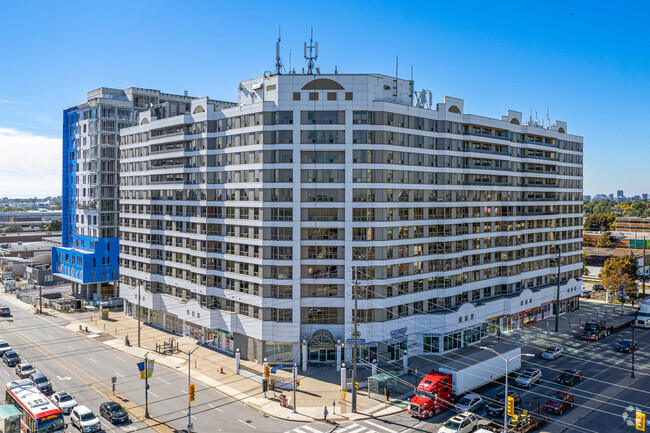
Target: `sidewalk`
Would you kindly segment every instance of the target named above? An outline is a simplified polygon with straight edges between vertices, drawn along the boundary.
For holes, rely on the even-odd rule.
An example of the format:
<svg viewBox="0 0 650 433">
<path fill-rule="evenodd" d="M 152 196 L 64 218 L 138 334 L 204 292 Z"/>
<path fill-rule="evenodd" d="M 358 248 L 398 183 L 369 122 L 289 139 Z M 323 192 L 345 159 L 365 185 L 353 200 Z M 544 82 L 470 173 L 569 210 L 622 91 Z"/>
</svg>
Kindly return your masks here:
<svg viewBox="0 0 650 433">
<path fill-rule="evenodd" d="M 293 391 L 271 390 L 267 391 L 267 399 L 263 396 L 261 383 L 262 365 L 249 361 L 240 361 L 241 375 L 235 374 L 235 358 L 206 347 L 198 347 L 194 340 L 172 334 L 142 323 L 141 328 L 141 347 L 137 347 L 137 320 L 120 313 L 111 312 L 109 320 L 102 320 L 97 317 L 71 322 L 67 329 L 123 352 L 142 358 L 148 352 L 148 359 L 155 359 L 156 363 L 178 370 L 185 374 L 187 369 L 187 352 L 196 349 L 191 358 L 193 379 L 247 405 L 264 414 L 286 420 L 309 422 L 323 419 L 323 410 L 326 405 L 329 412 L 328 421 L 357 420 L 393 414 L 404 410 L 404 405 L 393 401 L 388 405 L 368 397 L 367 390 L 359 389 L 357 403 L 357 413 L 351 413 L 351 392 L 346 393 L 345 399 L 341 401 L 342 393 L 340 389 L 340 374 L 333 365 L 323 368 L 310 366 L 306 372 L 299 371 L 298 377 L 300 384 L 296 394 L 297 406 L 296 413 L 293 412 Z M 155 352 L 156 343 L 161 344 L 173 337 L 178 344 L 180 352 L 172 355 L 162 355 Z M 290 371 L 278 370 L 271 375 L 276 382 L 292 382 Z M 273 397 L 283 394 L 288 398 L 287 407 L 281 407 L 279 399 Z M 127 347 L 124 343 L 124 335 L 129 336 L 131 346 Z"/>
</svg>

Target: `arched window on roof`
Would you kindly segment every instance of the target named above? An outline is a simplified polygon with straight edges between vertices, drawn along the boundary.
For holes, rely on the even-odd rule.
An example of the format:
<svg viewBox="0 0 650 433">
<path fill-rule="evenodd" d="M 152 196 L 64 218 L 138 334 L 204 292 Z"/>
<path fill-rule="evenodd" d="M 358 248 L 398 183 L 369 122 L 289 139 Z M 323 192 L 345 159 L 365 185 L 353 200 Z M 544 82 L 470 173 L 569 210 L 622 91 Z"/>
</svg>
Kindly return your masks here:
<svg viewBox="0 0 650 433">
<path fill-rule="evenodd" d="M 203 107 L 199 105 L 200 106 L 198 106 L 194 109 L 193 114 L 202 113 L 205 111 Z"/>
<path fill-rule="evenodd" d="M 302 87 L 302 90 L 345 90 L 343 86 L 339 83 L 333 80 L 324 78 L 318 78 L 310 81 Z"/>
<path fill-rule="evenodd" d="M 520 123 L 518 119 L 516 118 L 512 118 L 510 122 L 511 124 L 520 125 Z"/>
<path fill-rule="evenodd" d="M 452 113 L 461 114 L 461 112 L 459 108 L 455 105 L 453 105 L 449 107 L 448 111 Z"/>
</svg>

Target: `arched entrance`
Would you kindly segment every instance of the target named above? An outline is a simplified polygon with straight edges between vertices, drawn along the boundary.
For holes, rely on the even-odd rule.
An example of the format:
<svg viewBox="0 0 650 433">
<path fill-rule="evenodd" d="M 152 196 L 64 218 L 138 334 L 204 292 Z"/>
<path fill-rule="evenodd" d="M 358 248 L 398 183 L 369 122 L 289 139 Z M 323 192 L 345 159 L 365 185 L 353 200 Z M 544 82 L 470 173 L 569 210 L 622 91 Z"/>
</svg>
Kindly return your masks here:
<svg viewBox="0 0 650 433">
<path fill-rule="evenodd" d="M 336 362 L 336 343 L 331 333 L 328 330 L 322 329 L 315 332 L 308 344 L 308 359 L 310 363 L 332 363 Z"/>
</svg>

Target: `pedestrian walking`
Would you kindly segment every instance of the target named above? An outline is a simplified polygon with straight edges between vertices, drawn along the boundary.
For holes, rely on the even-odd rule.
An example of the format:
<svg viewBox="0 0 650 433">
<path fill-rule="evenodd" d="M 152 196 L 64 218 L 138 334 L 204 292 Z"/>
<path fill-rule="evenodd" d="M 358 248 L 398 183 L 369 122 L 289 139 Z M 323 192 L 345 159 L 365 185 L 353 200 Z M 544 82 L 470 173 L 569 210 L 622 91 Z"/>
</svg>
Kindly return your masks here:
<svg viewBox="0 0 650 433">
<path fill-rule="evenodd" d="M 390 388 L 386 388 L 386 397 L 387 401 L 390 401 Z"/>
<path fill-rule="evenodd" d="M 324 407 L 324 421 L 327 422 L 327 418 L 328 412 L 327 407 Z"/>
<path fill-rule="evenodd" d="M 497 340 L 499 340 L 501 335 L 500 327 L 499 329 L 498 327 L 496 332 L 497 338 Z"/>
</svg>

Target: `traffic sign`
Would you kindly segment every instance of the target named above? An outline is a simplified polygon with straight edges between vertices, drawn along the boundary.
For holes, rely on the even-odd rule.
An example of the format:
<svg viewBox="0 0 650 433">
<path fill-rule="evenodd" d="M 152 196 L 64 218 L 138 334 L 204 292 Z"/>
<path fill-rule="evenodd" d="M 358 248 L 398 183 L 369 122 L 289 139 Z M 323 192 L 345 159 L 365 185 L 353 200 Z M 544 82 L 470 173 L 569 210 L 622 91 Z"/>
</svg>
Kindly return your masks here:
<svg viewBox="0 0 650 433">
<path fill-rule="evenodd" d="M 280 366 L 276 366 L 270 369 L 271 373 L 273 373 L 283 368 L 283 365 L 278 365 Z"/>
<path fill-rule="evenodd" d="M 365 343 L 366 341 L 365 339 L 357 338 L 357 343 Z M 353 343 L 355 339 L 351 338 L 350 339 L 346 339 L 346 342 L 349 343 Z"/>
</svg>

